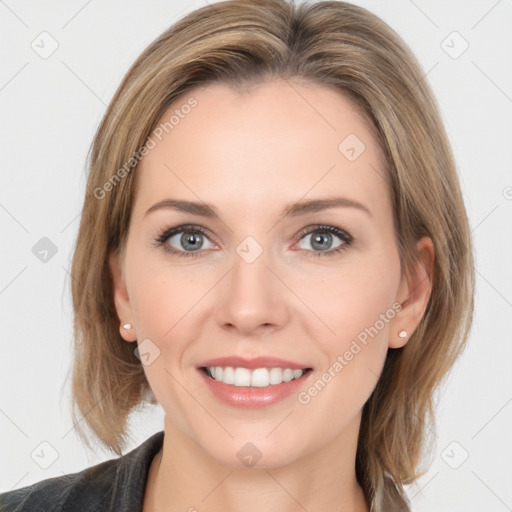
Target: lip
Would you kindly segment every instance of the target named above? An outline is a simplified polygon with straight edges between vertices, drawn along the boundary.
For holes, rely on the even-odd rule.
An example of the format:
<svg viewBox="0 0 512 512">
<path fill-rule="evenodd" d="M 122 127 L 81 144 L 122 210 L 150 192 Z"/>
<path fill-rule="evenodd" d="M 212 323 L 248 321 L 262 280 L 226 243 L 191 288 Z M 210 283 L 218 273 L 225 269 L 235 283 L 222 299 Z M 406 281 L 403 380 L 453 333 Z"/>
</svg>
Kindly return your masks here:
<svg viewBox="0 0 512 512">
<path fill-rule="evenodd" d="M 228 385 L 213 379 L 200 367 L 197 370 L 206 385 L 216 398 L 225 404 L 234 407 L 245 409 L 260 409 L 282 401 L 289 397 L 298 393 L 301 387 L 305 387 L 307 382 L 313 373 L 311 369 L 303 374 L 300 378 L 267 387 L 238 386 Z M 207 366 L 216 366 L 208 364 Z"/>
<path fill-rule="evenodd" d="M 262 356 L 255 358 L 249 359 L 239 356 L 231 356 L 227 357 L 222 357 L 208 360 L 201 363 L 197 366 L 198 369 L 209 366 L 212 367 L 241 367 L 253 370 L 259 368 L 276 368 L 303 369 L 312 368 L 307 364 L 303 364 L 283 359 L 270 356 Z"/>
</svg>

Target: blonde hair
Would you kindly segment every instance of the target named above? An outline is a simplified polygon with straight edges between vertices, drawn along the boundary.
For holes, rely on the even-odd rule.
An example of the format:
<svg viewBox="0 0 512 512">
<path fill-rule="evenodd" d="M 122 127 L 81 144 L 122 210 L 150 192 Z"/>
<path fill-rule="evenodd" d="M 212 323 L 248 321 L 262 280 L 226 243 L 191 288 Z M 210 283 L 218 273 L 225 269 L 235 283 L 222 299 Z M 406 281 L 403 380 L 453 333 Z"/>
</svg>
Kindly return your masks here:
<svg viewBox="0 0 512 512">
<path fill-rule="evenodd" d="M 74 311 L 73 415 L 79 435 L 88 444 L 83 425 L 77 420 L 77 409 L 102 444 L 120 455 L 126 443 L 128 414 L 142 401 L 149 388 L 141 363 L 134 353 L 133 346 L 122 339 L 113 299 L 112 278 L 108 263 L 110 253 L 123 254 L 130 220 L 139 152 L 173 99 L 197 85 L 220 81 L 241 89 L 270 79 L 297 79 L 328 87 L 348 96 L 372 124 L 386 161 L 386 173 L 393 206 L 395 233 L 403 270 L 408 273 L 414 261 L 416 240 L 425 235 L 433 239 L 435 254 L 431 295 L 422 321 L 403 349 L 389 349 L 383 372 L 363 410 L 356 460 L 356 473 L 372 511 L 409 510 L 404 487 L 425 473 L 417 468 L 425 453 L 427 418 L 434 424 L 435 391 L 466 344 L 473 316 L 474 273 L 470 232 L 454 160 L 438 107 L 417 60 L 399 36 L 379 18 L 363 8 L 341 1 L 305 2 L 299 5 L 283 0 L 231 0 L 215 3 L 191 12 L 154 40 L 133 63 L 112 99 L 91 145 L 88 181 L 72 265 L 72 296 Z"/>
</svg>

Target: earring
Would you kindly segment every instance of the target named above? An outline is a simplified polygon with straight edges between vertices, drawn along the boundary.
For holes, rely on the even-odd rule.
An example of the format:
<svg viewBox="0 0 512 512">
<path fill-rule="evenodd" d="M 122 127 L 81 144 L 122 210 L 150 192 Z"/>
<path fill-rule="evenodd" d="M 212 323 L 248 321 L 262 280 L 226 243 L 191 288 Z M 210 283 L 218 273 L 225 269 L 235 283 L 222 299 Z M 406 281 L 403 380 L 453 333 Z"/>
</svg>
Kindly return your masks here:
<svg viewBox="0 0 512 512">
<path fill-rule="evenodd" d="M 407 336 L 407 332 L 404 330 L 403 330 L 398 333 L 398 334 L 400 338 L 405 338 Z"/>
<path fill-rule="evenodd" d="M 122 327 L 127 330 L 131 329 L 132 325 L 129 323 L 127 323 L 122 326 Z"/>
</svg>

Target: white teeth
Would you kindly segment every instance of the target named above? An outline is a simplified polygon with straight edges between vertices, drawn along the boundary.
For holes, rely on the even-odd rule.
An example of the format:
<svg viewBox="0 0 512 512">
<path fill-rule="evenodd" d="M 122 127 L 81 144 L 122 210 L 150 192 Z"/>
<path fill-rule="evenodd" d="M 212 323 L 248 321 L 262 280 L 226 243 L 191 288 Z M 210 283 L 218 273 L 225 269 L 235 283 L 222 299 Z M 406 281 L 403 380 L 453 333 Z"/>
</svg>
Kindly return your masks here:
<svg viewBox="0 0 512 512">
<path fill-rule="evenodd" d="M 252 372 L 251 379 L 251 386 L 256 387 L 265 387 L 269 385 L 269 371 L 265 368 L 256 369 Z"/>
<path fill-rule="evenodd" d="M 217 381 L 236 386 L 250 387 L 266 387 L 279 384 L 300 378 L 303 374 L 304 370 L 297 369 L 295 370 L 287 368 L 286 369 L 278 368 L 259 368 L 252 370 L 240 367 L 235 368 L 231 367 L 207 367 L 207 374 Z"/>
<path fill-rule="evenodd" d="M 217 367 L 213 369 L 215 370 L 214 376 L 215 380 L 220 381 L 222 381 L 223 377 L 223 368 L 221 367 Z"/>
<path fill-rule="evenodd" d="M 283 372 L 283 380 L 284 382 L 288 382 L 292 380 L 294 377 L 294 373 L 292 369 L 285 369 Z"/>
<path fill-rule="evenodd" d="M 245 368 L 236 368 L 234 372 L 234 385 L 237 386 L 250 386 L 251 378 L 251 371 Z"/>
<path fill-rule="evenodd" d="M 226 384 L 234 384 L 234 369 L 231 367 L 228 367 L 224 368 L 223 378 L 223 382 Z"/>
<path fill-rule="evenodd" d="M 282 378 L 282 374 L 283 372 L 281 368 L 272 368 L 269 373 L 270 373 L 269 378 L 269 384 L 274 385 L 282 383 L 283 379 Z"/>
<path fill-rule="evenodd" d="M 293 376 L 294 378 L 298 378 L 302 376 L 303 372 L 303 370 L 293 370 Z"/>
</svg>

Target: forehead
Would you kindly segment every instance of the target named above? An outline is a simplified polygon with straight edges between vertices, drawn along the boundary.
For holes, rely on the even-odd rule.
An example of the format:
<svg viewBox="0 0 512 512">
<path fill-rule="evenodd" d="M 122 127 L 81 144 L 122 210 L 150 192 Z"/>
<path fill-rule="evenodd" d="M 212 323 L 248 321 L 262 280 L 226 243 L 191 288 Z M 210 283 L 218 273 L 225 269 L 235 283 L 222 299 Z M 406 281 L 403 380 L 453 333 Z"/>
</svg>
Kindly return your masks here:
<svg viewBox="0 0 512 512">
<path fill-rule="evenodd" d="M 143 159 L 138 169 L 138 183 L 135 209 L 139 210 L 167 197 L 194 200 L 203 200 L 216 204 L 255 212 L 271 203 L 278 206 L 306 196 L 326 196 L 337 192 L 369 201 L 386 192 L 381 151 L 368 121 L 349 98 L 329 88 L 310 83 L 300 83 L 279 80 L 262 84 L 240 92 L 225 84 L 217 83 L 195 88 L 179 96 L 166 111 L 151 136 L 155 145 Z"/>
</svg>

